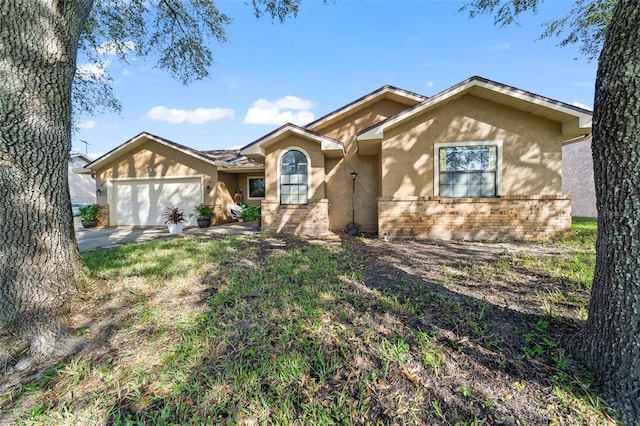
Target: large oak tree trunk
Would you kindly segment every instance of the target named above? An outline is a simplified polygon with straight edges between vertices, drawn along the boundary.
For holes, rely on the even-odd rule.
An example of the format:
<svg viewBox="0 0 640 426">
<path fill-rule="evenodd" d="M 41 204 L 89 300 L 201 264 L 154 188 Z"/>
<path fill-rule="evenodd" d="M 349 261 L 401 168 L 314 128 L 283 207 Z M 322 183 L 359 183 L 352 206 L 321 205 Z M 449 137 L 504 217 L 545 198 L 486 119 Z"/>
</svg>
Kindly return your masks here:
<svg viewBox="0 0 640 426">
<path fill-rule="evenodd" d="M 640 3 L 636 0 L 620 0 L 615 9 L 600 58 L 597 76 L 594 118 L 593 151 L 598 214 L 597 260 L 587 323 L 581 341 L 583 345 L 581 349 L 598 374 L 604 388 L 605 399 L 631 424 L 640 420 Z"/>
<path fill-rule="evenodd" d="M 61 325 L 67 301 L 76 290 L 76 281 L 86 273 L 76 245 L 69 195 L 67 169 L 71 135 L 71 88 L 76 65 L 78 39 L 93 1 L 66 1 L 0 0 L 0 330 L 1 336 L 0 358 L 15 352 L 17 341 L 25 341 L 29 346 L 28 356 L 18 365 L 25 368 L 34 356 L 45 357 L 67 353 L 73 349 L 69 344 L 72 340 Z"/>
</svg>

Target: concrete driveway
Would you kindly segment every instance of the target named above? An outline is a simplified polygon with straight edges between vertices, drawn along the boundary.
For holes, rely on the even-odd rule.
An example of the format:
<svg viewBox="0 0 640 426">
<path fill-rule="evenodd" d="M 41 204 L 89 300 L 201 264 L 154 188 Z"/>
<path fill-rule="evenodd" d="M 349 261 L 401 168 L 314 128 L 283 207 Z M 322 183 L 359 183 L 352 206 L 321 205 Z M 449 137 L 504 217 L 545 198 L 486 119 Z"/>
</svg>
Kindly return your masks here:
<svg viewBox="0 0 640 426">
<path fill-rule="evenodd" d="M 76 230 L 76 237 L 80 251 L 82 252 L 94 249 L 115 247 L 130 243 L 179 237 L 179 235 L 170 235 L 166 227 L 142 227 L 121 226 L 117 227 L 102 227 L 85 229 L 83 228 Z M 197 227 L 189 228 L 185 228 L 182 235 L 196 234 L 213 235 L 223 235 L 240 234 L 251 235 L 257 233 L 248 224 L 242 223 L 229 223 L 202 229 Z"/>
</svg>

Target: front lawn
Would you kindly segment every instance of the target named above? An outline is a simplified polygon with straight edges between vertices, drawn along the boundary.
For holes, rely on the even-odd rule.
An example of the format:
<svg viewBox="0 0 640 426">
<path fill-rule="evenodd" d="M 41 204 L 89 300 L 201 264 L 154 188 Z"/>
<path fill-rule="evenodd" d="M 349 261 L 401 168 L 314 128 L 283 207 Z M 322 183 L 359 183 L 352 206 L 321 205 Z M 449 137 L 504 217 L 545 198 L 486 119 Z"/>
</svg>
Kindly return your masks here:
<svg viewBox="0 0 640 426">
<path fill-rule="evenodd" d="M 325 243 L 280 236 L 210 238 L 184 237 L 85 253 L 85 260 L 97 279 L 76 303 L 73 324 L 89 347 L 73 358 L 50 365 L 44 372 L 10 373 L 0 392 L 0 424 L 114 424 L 118 425 L 209 424 L 402 424 L 531 424 L 617 424 L 599 396 L 597 383 L 583 366 L 572 357 L 565 343 L 585 319 L 595 255 L 595 226 L 582 223 L 571 238 L 533 243 L 388 242 L 348 237 L 341 242 Z"/>
</svg>

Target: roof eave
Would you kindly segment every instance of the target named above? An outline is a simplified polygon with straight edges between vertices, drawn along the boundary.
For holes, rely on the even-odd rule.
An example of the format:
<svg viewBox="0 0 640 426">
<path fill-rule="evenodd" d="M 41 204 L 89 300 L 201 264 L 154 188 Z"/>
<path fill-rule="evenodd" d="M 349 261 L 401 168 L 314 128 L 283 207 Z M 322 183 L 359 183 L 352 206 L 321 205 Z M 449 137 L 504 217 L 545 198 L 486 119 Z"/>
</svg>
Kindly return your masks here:
<svg viewBox="0 0 640 426">
<path fill-rule="evenodd" d="M 114 158 L 131 150 L 138 145 L 143 143 L 144 139 L 152 140 L 153 141 L 169 147 L 189 156 L 196 158 L 212 165 L 216 165 L 216 160 L 213 160 L 203 155 L 199 155 L 195 152 L 183 149 L 179 146 L 147 132 L 143 132 L 125 142 L 111 151 L 90 163 L 84 167 L 94 171 L 96 171 L 102 167 Z"/>
<path fill-rule="evenodd" d="M 426 98 L 425 96 L 395 87 L 386 85 L 338 109 L 333 111 L 306 125 L 305 128 L 310 129 L 316 129 L 323 126 L 324 124 L 332 121 L 339 117 L 347 115 L 352 111 L 359 108 L 363 105 L 388 96 L 394 96 L 398 98 L 403 98 L 418 103 L 422 102 Z"/>
<path fill-rule="evenodd" d="M 240 154 L 255 161 L 263 162 L 266 148 L 281 140 L 291 135 L 296 135 L 309 140 L 319 143 L 321 150 L 326 157 L 339 157 L 344 156 L 344 147 L 342 143 L 334 140 L 325 136 L 314 133 L 308 130 L 292 124 L 286 124 L 269 135 L 241 149 Z"/>
<path fill-rule="evenodd" d="M 574 136 L 591 131 L 592 114 L 580 108 L 570 106 L 561 102 L 498 83 L 479 77 L 472 77 L 427 99 L 422 102 L 363 131 L 357 137 L 357 141 L 366 141 L 376 139 L 383 139 L 384 131 L 422 112 L 471 90 L 472 88 L 477 87 L 513 97 L 533 104 L 572 116 L 569 120 L 562 122 L 564 136 Z"/>
<path fill-rule="evenodd" d="M 591 133 L 592 129 L 592 116 L 584 114 L 586 115 L 581 115 L 571 119 L 572 120 L 567 121 L 562 124 L 562 132 L 564 136 L 574 137 L 582 135 L 586 133 Z"/>
</svg>

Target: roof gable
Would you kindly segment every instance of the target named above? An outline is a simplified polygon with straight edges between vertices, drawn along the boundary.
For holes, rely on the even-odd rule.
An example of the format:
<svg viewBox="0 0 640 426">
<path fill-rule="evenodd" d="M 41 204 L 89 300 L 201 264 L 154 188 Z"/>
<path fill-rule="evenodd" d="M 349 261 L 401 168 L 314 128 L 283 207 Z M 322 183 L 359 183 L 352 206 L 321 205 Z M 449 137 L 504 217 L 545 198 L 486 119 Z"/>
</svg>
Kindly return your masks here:
<svg viewBox="0 0 640 426">
<path fill-rule="evenodd" d="M 435 95 L 408 109 L 377 124 L 359 132 L 357 139 L 361 141 L 381 139 L 384 135 L 384 131 L 421 113 L 464 95 L 469 94 L 495 102 L 561 123 L 563 134 L 569 138 L 591 133 L 592 112 L 581 108 L 496 82 L 480 77 L 474 76 Z"/>
<path fill-rule="evenodd" d="M 113 160 L 129 153 L 133 151 L 148 141 L 153 141 L 171 148 L 190 156 L 194 157 L 211 164 L 215 165 L 215 159 L 210 156 L 198 151 L 169 140 L 152 134 L 147 132 L 142 132 L 137 135 L 85 166 L 85 167 L 93 170 L 97 170 L 104 166 Z"/>
<path fill-rule="evenodd" d="M 260 161 L 265 155 L 265 149 L 281 140 L 292 135 L 296 135 L 319 144 L 323 153 L 329 157 L 340 157 L 344 155 L 344 147 L 343 143 L 305 128 L 289 123 L 287 123 L 261 138 L 240 149 L 240 154 L 254 160 Z"/>
<path fill-rule="evenodd" d="M 200 151 L 190 148 L 186 146 L 147 132 L 142 132 L 85 166 L 85 168 L 93 170 L 98 170 L 113 160 L 122 156 L 126 155 L 139 147 L 147 141 L 153 141 L 169 147 L 189 156 L 193 157 L 213 165 L 218 166 L 237 169 L 242 168 L 251 168 L 262 167 L 244 157 L 241 156 L 239 150 L 222 150 Z"/>
<path fill-rule="evenodd" d="M 412 106 L 421 102 L 427 99 L 425 96 L 402 89 L 397 88 L 389 85 L 386 85 L 368 94 L 363 96 L 344 106 L 306 125 L 305 128 L 309 129 L 316 132 L 337 121 L 345 118 L 383 99 L 388 99 L 408 106 Z"/>
</svg>

